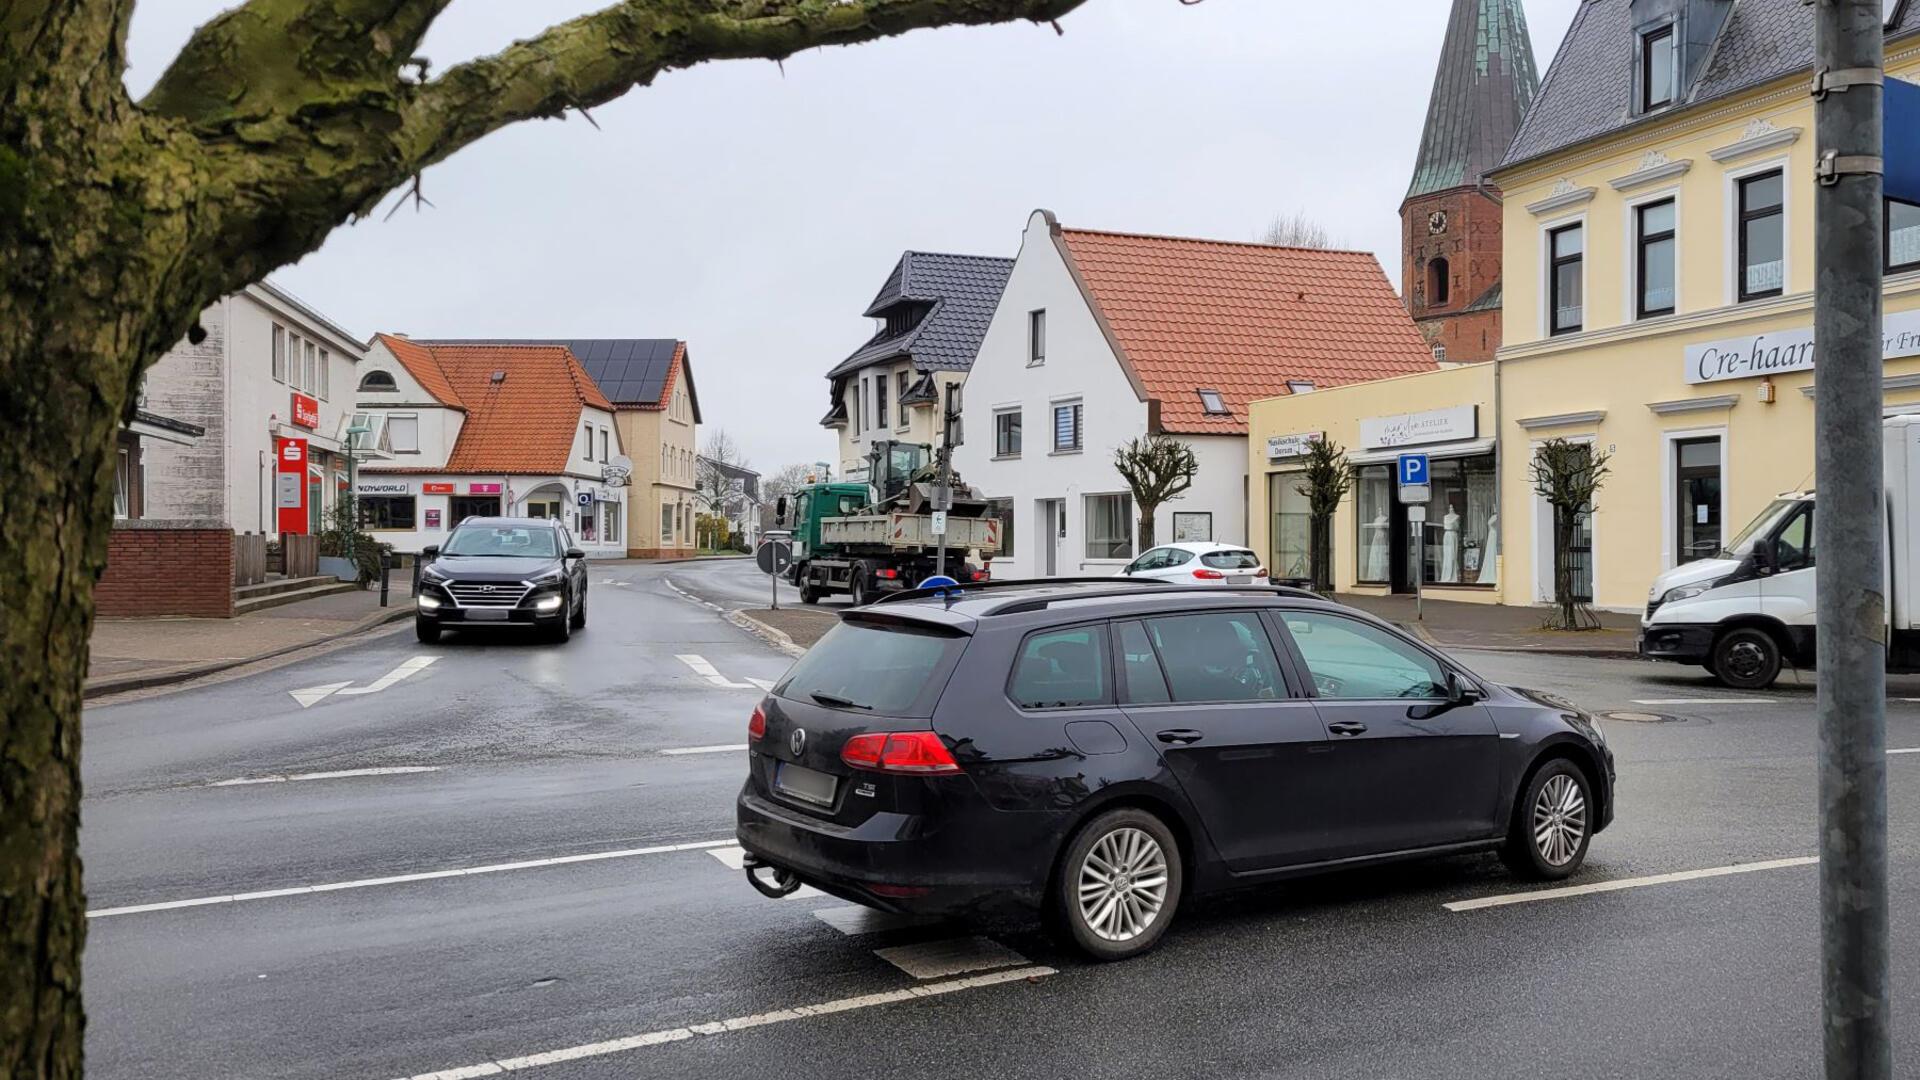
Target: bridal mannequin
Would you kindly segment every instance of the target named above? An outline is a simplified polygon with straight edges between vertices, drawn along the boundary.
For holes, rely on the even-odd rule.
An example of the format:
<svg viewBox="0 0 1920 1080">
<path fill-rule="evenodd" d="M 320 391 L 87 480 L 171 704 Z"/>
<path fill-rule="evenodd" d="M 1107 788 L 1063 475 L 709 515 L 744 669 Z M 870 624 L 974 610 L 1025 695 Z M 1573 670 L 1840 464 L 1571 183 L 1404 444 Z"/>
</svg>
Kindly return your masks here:
<svg viewBox="0 0 1920 1080">
<path fill-rule="evenodd" d="M 1498 565 L 1500 554 L 1500 516 L 1496 513 L 1488 517 L 1486 537 L 1483 547 L 1482 562 L 1478 579 L 1479 583 L 1491 585 L 1498 584 Z"/>
<path fill-rule="evenodd" d="M 1460 541 L 1459 530 L 1461 519 L 1459 515 L 1450 504 L 1443 520 L 1443 533 L 1439 581 L 1445 583 L 1456 583 L 1460 581 Z"/>
</svg>

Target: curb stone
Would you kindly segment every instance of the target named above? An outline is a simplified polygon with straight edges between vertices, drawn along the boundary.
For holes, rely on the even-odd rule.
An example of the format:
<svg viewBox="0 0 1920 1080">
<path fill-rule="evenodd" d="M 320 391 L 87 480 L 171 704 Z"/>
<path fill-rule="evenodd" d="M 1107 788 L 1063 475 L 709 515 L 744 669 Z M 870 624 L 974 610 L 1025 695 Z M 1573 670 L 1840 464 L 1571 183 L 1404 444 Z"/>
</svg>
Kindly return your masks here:
<svg viewBox="0 0 1920 1080">
<path fill-rule="evenodd" d="M 796 659 L 805 654 L 806 649 L 796 644 L 788 634 L 747 614 L 742 610 L 735 610 L 726 613 L 725 618 L 729 622 L 764 640 L 779 652 Z"/>
<path fill-rule="evenodd" d="M 87 679 L 83 689 L 83 700 L 135 690 L 148 689 L 193 680 L 209 675 L 275 658 L 320 645 L 336 642 L 412 616 L 413 608 L 396 606 L 364 618 L 348 629 L 308 641 L 296 643 L 250 656 L 163 670 Z"/>
</svg>

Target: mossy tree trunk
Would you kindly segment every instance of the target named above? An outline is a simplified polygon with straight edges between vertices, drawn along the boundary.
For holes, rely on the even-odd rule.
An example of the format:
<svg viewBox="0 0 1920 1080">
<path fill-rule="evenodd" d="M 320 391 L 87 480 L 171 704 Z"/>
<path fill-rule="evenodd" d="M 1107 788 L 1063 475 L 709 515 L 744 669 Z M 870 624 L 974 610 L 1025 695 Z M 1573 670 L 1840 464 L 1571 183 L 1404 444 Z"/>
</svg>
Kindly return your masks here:
<svg viewBox="0 0 1920 1080">
<path fill-rule="evenodd" d="M 112 518 L 114 431 L 132 409 L 143 370 L 191 329 L 204 307 L 318 248 L 328 233 L 471 141 L 512 122 L 593 108 L 669 70 L 720 58 L 782 58 L 809 46 L 864 41 L 928 25 L 1054 19 L 1083 0 L 628 0 L 432 78 L 414 50 L 449 0 L 249 0 L 199 29 L 147 98 L 135 103 L 124 91 L 125 36 L 134 0 L 0 0 L 0 431 L 0 869 L 0 1079 L 75 1077 L 82 1075 L 81 953 L 86 909 L 78 853 L 81 694 L 93 613 L 92 588 L 103 567 Z"/>
</svg>

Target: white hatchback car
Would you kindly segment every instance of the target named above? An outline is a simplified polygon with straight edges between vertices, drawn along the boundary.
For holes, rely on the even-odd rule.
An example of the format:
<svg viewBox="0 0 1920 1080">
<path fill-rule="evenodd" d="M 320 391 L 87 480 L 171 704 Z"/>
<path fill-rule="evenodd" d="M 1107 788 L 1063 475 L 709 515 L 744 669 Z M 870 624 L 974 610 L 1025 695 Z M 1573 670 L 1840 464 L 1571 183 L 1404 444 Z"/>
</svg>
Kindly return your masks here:
<svg viewBox="0 0 1920 1080">
<path fill-rule="evenodd" d="M 1264 585 L 1269 583 L 1267 571 L 1253 551 L 1243 547 L 1209 542 L 1188 542 L 1162 545 L 1149 549 L 1116 575 L 1123 577 L 1146 577 L 1193 585 Z"/>
</svg>

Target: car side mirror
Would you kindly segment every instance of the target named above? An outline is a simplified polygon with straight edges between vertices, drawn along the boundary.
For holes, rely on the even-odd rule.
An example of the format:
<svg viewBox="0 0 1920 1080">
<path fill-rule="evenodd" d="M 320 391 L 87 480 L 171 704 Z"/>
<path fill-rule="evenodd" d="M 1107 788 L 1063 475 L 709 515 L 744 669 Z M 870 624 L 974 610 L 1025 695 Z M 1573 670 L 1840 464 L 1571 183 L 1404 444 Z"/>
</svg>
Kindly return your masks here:
<svg viewBox="0 0 1920 1080">
<path fill-rule="evenodd" d="M 566 550 L 565 559 L 584 559 L 587 555 L 582 549 L 575 547 L 571 547 Z"/>
<path fill-rule="evenodd" d="M 1446 676 L 1446 687 L 1448 700 L 1455 705 L 1461 705 L 1473 703 L 1482 699 L 1481 691 L 1455 672 L 1449 671 Z"/>
<path fill-rule="evenodd" d="M 437 558 L 440 552 L 440 547 L 437 545 L 427 545 L 421 549 L 420 555 L 422 559 L 429 560 Z"/>
<path fill-rule="evenodd" d="M 1756 570 L 1761 573 L 1765 574 L 1774 572 L 1778 564 L 1778 555 L 1776 543 L 1770 539 L 1763 539 L 1756 543 L 1753 550 L 1753 557 Z"/>
</svg>

